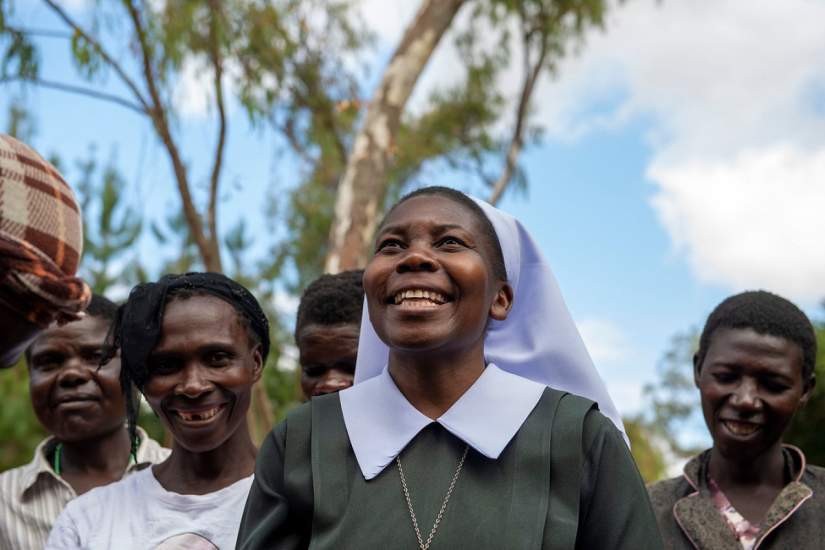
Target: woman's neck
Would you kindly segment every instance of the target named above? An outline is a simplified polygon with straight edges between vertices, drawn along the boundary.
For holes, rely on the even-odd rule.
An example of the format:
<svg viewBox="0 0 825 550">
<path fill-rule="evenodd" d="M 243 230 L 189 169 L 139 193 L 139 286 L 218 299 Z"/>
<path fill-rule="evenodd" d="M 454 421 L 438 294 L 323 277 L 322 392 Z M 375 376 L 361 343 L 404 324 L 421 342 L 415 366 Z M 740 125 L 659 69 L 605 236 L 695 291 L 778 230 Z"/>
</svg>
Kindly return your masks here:
<svg viewBox="0 0 825 550">
<path fill-rule="evenodd" d="M 115 474 L 120 477 L 128 465 L 131 447 L 128 432 L 124 426 L 98 437 L 76 442 L 63 441 L 60 459 L 60 467 L 62 475 L 78 476 L 89 475 L 97 476 L 109 473 Z"/>
<path fill-rule="evenodd" d="M 185 449 L 175 442 L 171 454 L 167 460 L 160 464 L 153 466 L 153 471 L 160 484 L 168 491 L 183 494 L 207 494 L 221 489 L 251 475 L 254 471 L 257 449 L 251 439 L 247 423 L 245 421 L 231 437 L 217 448 L 202 452 L 195 452 Z"/>
<path fill-rule="evenodd" d="M 419 353 L 407 353 L 391 350 L 389 360 L 389 372 L 401 392 L 410 403 L 425 416 L 434 420 L 441 416 L 468 390 L 484 371 L 485 364 L 482 344 L 467 352 L 427 354 Z"/>
<path fill-rule="evenodd" d="M 710 475 L 719 485 L 723 491 L 739 488 L 762 486 L 781 488 L 786 484 L 785 475 L 784 459 L 781 442 L 777 443 L 756 458 L 741 459 L 725 457 L 714 447 L 711 451 L 709 470 Z"/>
</svg>

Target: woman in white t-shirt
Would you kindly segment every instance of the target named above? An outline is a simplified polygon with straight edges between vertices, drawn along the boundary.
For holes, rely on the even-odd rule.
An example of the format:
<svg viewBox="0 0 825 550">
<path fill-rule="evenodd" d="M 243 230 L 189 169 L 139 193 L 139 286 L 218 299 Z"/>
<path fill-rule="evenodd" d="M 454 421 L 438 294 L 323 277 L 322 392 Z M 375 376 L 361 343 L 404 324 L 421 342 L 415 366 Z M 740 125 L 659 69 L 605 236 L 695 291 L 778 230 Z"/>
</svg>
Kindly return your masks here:
<svg viewBox="0 0 825 550">
<path fill-rule="evenodd" d="M 257 301 L 244 287 L 222 275 L 209 273 L 164 276 L 159 282 L 138 285 L 130 294 L 110 332 L 111 353 L 121 349 L 122 372 L 121 381 L 127 394 L 130 429 L 134 429 L 139 403 L 134 389 L 140 391 L 174 438 L 171 456 L 165 461 L 126 479 L 91 491 L 70 503 L 55 523 L 46 548 L 51 549 L 84 548 L 152 549 L 201 548 L 233 549 L 244 505 L 251 484 L 257 450 L 251 439 L 246 419 L 253 384 L 258 381 L 269 347 L 268 322 Z"/>
</svg>

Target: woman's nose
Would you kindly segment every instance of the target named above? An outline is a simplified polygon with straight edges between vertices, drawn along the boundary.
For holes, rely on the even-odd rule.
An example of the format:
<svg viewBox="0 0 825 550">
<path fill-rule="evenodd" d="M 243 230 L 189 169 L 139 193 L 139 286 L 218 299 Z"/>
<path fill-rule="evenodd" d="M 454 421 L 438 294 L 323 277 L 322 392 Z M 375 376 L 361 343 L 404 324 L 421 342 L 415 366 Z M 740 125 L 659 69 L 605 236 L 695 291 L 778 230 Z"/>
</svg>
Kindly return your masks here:
<svg viewBox="0 0 825 550">
<path fill-rule="evenodd" d="M 399 260 L 395 270 L 400 273 L 414 271 L 435 271 L 437 268 L 437 262 L 430 251 L 426 247 L 419 245 L 411 245 Z"/>
<path fill-rule="evenodd" d="M 731 402 L 734 406 L 744 409 L 759 410 L 762 406 L 762 402 L 759 395 L 757 383 L 755 381 L 746 378 L 736 389 L 732 395 Z"/>
<path fill-rule="evenodd" d="M 61 386 L 68 387 L 72 387 L 81 385 L 88 381 L 92 375 L 89 367 L 80 358 L 72 357 L 65 362 L 61 368 L 59 373 L 58 382 Z"/>
<path fill-rule="evenodd" d="M 176 394 L 192 398 L 196 398 L 212 389 L 212 385 L 203 374 L 202 369 L 199 365 L 190 364 L 181 371 L 182 378 L 177 385 L 175 389 Z"/>
</svg>

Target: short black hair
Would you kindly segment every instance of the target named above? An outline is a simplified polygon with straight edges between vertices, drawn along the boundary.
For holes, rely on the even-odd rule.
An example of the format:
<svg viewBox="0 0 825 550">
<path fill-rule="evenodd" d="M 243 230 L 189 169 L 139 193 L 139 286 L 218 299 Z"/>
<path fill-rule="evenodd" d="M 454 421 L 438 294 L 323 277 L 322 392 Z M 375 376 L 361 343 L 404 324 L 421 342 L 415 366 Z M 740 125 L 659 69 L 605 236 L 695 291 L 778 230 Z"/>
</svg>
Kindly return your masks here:
<svg viewBox="0 0 825 550">
<path fill-rule="evenodd" d="M 307 324 L 317 324 L 327 326 L 348 323 L 360 325 L 364 298 L 364 292 L 362 280 L 364 271 L 360 269 L 341 272 L 337 274 L 324 274 L 308 285 L 302 294 L 298 308 L 294 335 L 297 342 L 299 333 Z"/>
<path fill-rule="evenodd" d="M 817 342 L 813 326 L 809 318 L 795 305 L 785 298 L 764 290 L 745 292 L 729 297 L 719 304 L 708 317 L 701 335 L 696 358 L 696 365 L 701 367 L 711 343 L 712 336 L 719 329 L 752 329 L 758 333 L 784 338 L 798 345 L 803 354 L 803 382 L 807 381 L 814 373 L 817 351 Z"/>
<path fill-rule="evenodd" d="M 474 200 L 464 193 L 456 189 L 440 186 L 429 186 L 412 191 L 401 198 L 387 213 L 379 226 L 383 226 L 386 220 L 398 206 L 410 199 L 421 196 L 440 196 L 454 201 L 468 209 L 475 217 L 479 223 L 482 234 L 487 243 L 493 273 L 500 281 L 507 281 L 507 274 L 501 246 L 498 236 L 492 223 L 482 209 Z"/>
<path fill-rule="evenodd" d="M 247 334 L 250 347 L 251 349 L 262 343 L 262 339 L 253 327 L 253 321 L 245 311 L 238 305 L 229 300 L 224 300 L 219 296 L 204 289 L 198 288 L 177 287 L 170 289 L 166 297 L 164 309 L 171 303 L 178 300 L 185 300 L 197 297 L 212 297 L 223 301 L 232 306 L 237 315 L 238 321 Z"/>
<path fill-rule="evenodd" d="M 97 294 L 93 294 L 90 302 L 85 311 L 86 315 L 106 320 L 112 322 L 116 317 L 118 305 L 113 302 L 104 296 Z"/>
<path fill-rule="evenodd" d="M 90 317 L 94 317 L 106 321 L 109 325 L 115 320 L 117 313 L 118 306 L 113 302 L 104 296 L 96 293 L 91 295 L 91 299 L 84 313 Z M 38 337 L 25 349 L 24 355 L 27 365 L 31 359 L 31 350 Z"/>
</svg>

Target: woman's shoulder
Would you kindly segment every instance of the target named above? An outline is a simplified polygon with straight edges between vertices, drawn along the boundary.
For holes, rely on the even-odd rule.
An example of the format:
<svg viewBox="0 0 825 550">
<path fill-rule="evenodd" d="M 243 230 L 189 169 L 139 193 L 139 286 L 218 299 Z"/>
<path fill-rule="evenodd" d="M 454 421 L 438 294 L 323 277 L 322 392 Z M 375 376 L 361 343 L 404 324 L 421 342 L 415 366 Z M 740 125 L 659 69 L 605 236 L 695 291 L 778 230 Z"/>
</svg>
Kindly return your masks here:
<svg viewBox="0 0 825 550">
<path fill-rule="evenodd" d="M 654 508 L 658 508 L 664 506 L 670 508 L 678 500 L 686 495 L 686 493 L 692 492 L 692 488 L 684 476 L 677 476 L 672 478 L 661 480 L 651 483 L 647 486 L 647 490 Z"/>
<path fill-rule="evenodd" d="M 802 478 L 803 482 L 814 490 L 814 494 L 818 494 L 818 498 L 825 499 L 825 467 L 821 467 L 816 465 L 807 464 L 805 468 L 805 472 Z"/>
<path fill-rule="evenodd" d="M 114 510 L 122 510 L 123 506 L 135 502 L 136 495 L 141 493 L 140 488 L 146 481 L 146 476 L 152 476 L 150 466 L 126 476 L 121 480 L 94 488 L 68 502 L 61 515 L 70 518 L 75 525 L 91 527 L 103 517 Z M 137 500 L 142 502 L 142 498 Z"/>
<path fill-rule="evenodd" d="M 343 424 L 343 415 L 341 411 L 340 399 L 337 393 L 333 393 L 315 397 L 310 401 L 305 402 L 290 410 L 282 421 L 274 427 L 264 442 L 261 452 L 271 453 L 274 449 L 283 454 L 288 442 L 290 447 L 299 447 L 309 449 L 312 434 L 313 414 L 322 416 L 325 418 L 315 420 L 321 422 L 340 421 L 335 423 Z"/>
</svg>

